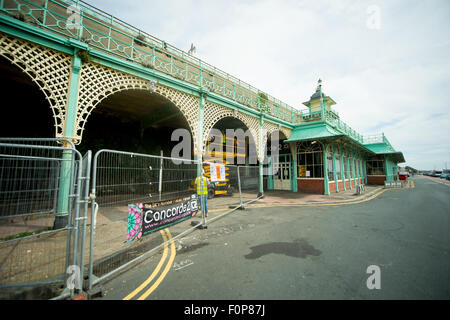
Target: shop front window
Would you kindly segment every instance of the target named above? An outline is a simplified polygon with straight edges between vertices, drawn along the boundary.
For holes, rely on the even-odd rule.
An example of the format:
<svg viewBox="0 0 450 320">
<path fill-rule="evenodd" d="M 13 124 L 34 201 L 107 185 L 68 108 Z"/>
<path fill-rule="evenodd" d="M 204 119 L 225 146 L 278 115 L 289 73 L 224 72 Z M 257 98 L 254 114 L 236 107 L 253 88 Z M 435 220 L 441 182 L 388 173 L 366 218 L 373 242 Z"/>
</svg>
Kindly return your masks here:
<svg viewBox="0 0 450 320">
<path fill-rule="evenodd" d="M 336 172 L 336 177 L 338 180 L 342 180 L 341 169 L 341 153 L 339 149 L 340 148 L 336 148 L 335 150 L 335 154 Z"/>
<path fill-rule="evenodd" d="M 376 156 L 371 158 L 366 161 L 367 169 L 367 175 L 385 175 L 385 161 L 383 156 L 382 155 L 380 156 Z"/>
<path fill-rule="evenodd" d="M 344 151 L 343 155 L 344 167 L 344 174 L 346 179 L 349 179 L 350 177 L 349 157 L 349 156 L 347 151 Z"/>
<path fill-rule="evenodd" d="M 327 167 L 328 173 L 327 171 L 329 181 L 334 181 L 334 168 L 333 155 L 331 146 L 330 145 L 327 149 Z"/>
<path fill-rule="evenodd" d="M 323 178 L 323 155 L 321 146 L 319 142 L 314 143 L 310 142 L 298 142 L 297 147 L 297 176 L 300 178 Z"/>
</svg>

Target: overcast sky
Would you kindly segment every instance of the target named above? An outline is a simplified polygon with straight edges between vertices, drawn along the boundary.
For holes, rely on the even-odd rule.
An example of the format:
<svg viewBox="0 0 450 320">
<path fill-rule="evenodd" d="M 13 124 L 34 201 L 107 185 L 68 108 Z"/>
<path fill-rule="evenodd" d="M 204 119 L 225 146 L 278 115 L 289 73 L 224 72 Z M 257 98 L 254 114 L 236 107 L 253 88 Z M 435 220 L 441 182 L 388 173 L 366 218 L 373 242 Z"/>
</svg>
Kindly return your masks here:
<svg viewBox="0 0 450 320">
<path fill-rule="evenodd" d="M 261 1 L 173 0 L 156 1 L 142 0 L 91 0 L 87 2 L 187 52 L 192 42 L 197 48 L 196 56 L 209 63 L 294 107 L 305 108 L 302 104 L 314 93 L 319 78 L 323 79 L 323 91 L 338 103 L 333 107 L 340 113 L 341 119 L 360 133 L 366 135 L 384 132 L 395 149 L 403 152 L 407 165 L 420 169 L 442 169 L 447 161 L 450 168 L 450 115 L 449 111 L 450 91 L 450 0 L 407 1 L 393 0 L 379 1 L 321 0 L 297 1 L 265 0 Z"/>
</svg>

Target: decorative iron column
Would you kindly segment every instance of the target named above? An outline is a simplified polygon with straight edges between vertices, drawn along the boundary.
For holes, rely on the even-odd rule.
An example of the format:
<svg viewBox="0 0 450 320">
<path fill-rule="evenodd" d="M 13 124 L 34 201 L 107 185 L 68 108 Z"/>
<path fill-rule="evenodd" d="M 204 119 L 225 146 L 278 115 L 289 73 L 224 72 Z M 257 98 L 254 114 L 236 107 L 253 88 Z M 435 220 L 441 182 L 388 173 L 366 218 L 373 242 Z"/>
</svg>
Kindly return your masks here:
<svg viewBox="0 0 450 320">
<path fill-rule="evenodd" d="M 59 189 L 57 205 L 57 210 L 54 223 L 54 229 L 64 228 L 68 224 L 68 220 L 70 189 L 70 185 L 72 177 L 72 162 L 73 156 L 72 151 L 68 150 L 63 151 L 60 173 Z M 64 136 L 69 139 L 74 138 L 74 133 L 77 109 L 77 105 L 79 82 L 80 77 L 79 77 L 82 64 L 80 57 L 77 54 L 79 49 L 74 49 L 74 52 L 69 80 L 68 95 L 66 109 L 66 116 L 64 124 Z M 68 145 L 64 145 L 64 147 L 69 147 Z"/>
<path fill-rule="evenodd" d="M 347 157 L 347 166 L 349 174 L 348 173 L 349 187 L 351 191 L 353 189 L 352 184 L 351 178 L 352 174 L 351 174 L 350 157 L 350 151 L 348 150 L 346 151 Z"/>
<path fill-rule="evenodd" d="M 291 147 L 292 159 L 291 164 L 293 167 L 291 173 L 291 188 L 293 192 L 298 192 L 297 177 L 297 144 L 298 143 L 294 142 L 292 144 L 291 142 Z"/>
<path fill-rule="evenodd" d="M 365 184 L 364 180 L 364 176 L 363 163 L 362 156 L 363 155 L 359 154 L 359 158 L 360 170 L 360 180 L 361 178 L 360 182 L 361 184 Z"/>
<path fill-rule="evenodd" d="M 197 176 L 200 176 L 202 172 L 203 166 L 202 168 L 203 148 L 203 133 L 204 117 L 205 101 L 206 93 L 204 93 L 202 89 L 200 92 L 199 114 L 198 132 L 197 143 L 197 150 L 196 155 L 198 163 L 197 164 Z"/>
<path fill-rule="evenodd" d="M 364 172 L 364 179 L 366 186 L 367 184 L 367 160 L 365 159 L 363 160 Z"/>
<path fill-rule="evenodd" d="M 328 169 L 327 156 L 327 149 L 328 145 L 325 143 L 318 142 L 321 143 L 323 151 L 323 162 L 324 180 L 324 193 L 325 195 L 329 195 L 330 194 L 329 189 Z"/>
<path fill-rule="evenodd" d="M 263 123 L 264 121 L 262 112 L 259 119 L 259 139 L 258 143 L 259 147 L 258 154 L 259 176 L 259 188 L 258 197 L 262 197 L 264 196 L 263 185 L 263 161 L 264 159 L 262 141 L 263 143 Z"/>
<path fill-rule="evenodd" d="M 343 147 L 340 154 L 341 175 L 341 176 L 343 184 L 343 188 L 344 192 L 346 190 L 345 181 L 345 173 L 344 168 L 345 170 L 344 160 L 344 156 L 345 150 Z"/>
<path fill-rule="evenodd" d="M 355 154 L 352 150 L 351 154 L 352 162 L 352 177 L 353 183 L 355 184 L 355 188 L 357 184 L 356 179 L 356 173 L 355 158 Z"/>
<path fill-rule="evenodd" d="M 272 157 L 270 156 L 268 156 L 268 168 L 267 173 L 268 171 L 267 178 L 267 188 L 268 190 L 272 190 L 274 189 L 273 172 L 273 168 Z"/>
<path fill-rule="evenodd" d="M 335 149 L 335 145 L 333 144 L 332 144 L 332 148 L 333 166 L 333 175 L 335 183 L 335 190 L 338 194 L 339 190 L 338 185 L 337 173 L 336 166 Z"/>
</svg>

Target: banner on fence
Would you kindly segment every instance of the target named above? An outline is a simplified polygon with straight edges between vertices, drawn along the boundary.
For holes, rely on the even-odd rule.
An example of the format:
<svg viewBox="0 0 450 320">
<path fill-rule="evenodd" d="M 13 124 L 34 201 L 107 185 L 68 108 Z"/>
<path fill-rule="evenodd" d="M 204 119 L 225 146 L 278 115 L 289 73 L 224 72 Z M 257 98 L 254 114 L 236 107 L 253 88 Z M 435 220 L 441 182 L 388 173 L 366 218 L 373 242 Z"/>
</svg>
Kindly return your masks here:
<svg viewBox="0 0 450 320">
<path fill-rule="evenodd" d="M 196 195 L 192 195 L 181 199 L 165 201 L 154 203 L 150 203 L 128 204 L 128 224 L 127 241 L 138 239 L 145 235 L 165 227 L 188 219 L 196 215 L 198 211 L 198 203 Z"/>
</svg>

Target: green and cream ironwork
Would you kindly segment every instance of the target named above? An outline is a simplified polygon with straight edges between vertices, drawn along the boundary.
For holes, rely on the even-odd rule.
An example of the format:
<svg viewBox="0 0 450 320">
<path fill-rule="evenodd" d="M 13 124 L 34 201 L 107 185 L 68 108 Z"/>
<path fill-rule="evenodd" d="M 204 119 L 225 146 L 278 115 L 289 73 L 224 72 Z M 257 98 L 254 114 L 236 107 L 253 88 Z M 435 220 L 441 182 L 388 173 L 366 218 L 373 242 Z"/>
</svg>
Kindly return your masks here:
<svg viewBox="0 0 450 320">
<path fill-rule="evenodd" d="M 157 38 L 81 1 L 59 0 L 0 0 L 0 54 L 25 72 L 37 85 L 45 95 L 54 116 L 55 137 L 65 137 L 78 144 L 82 141 L 84 129 L 91 113 L 107 97 L 121 91 L 135 89 L 151 91 L 164 97 L 175 105 L 186 120 L 193 138 L 194 153 L 200 160 L 205 151 L 206 140 L 211 129 L 221 118 L 232 117 L 241 120 L 249 130 L 256 146 L 261 175 L 268 135 L 278 130 L 287 141 L 317 140 L 325 150 L 330 146 L 335 162 L 335 138 L 344 137 L 349 146 L 339 152 L 342 180 L 359 177 L 355 166 L 357 160 L 365 159 L 365 155 L 378 154 L 370 147 L 380 143 L 386 147 L 386 177 L 393 175 L 395 165 L 402 157 L 392 147 L 383 134 L 381 143 L 373 137 L 365 138 L 340 119 L 339 115 L 331 106 L 337 103 L 322 92 L 321 80 L 314 95 L 305 103 L 307 110 L 297 109 L 229 74 Z M 343 170 L 343 152 L 350 154 L 347 160 L 353 177 L 347 177 Z M 328 193 L 327 155 L 324 151 L 324 191 Z M 297 145 L 292 145 L 294 152 L 293 180 L 297 178 L 296 153 Z M 292 181 L 292 190 L 297 190 L 297 183 Z M 260 193 L 264 188 L 260 179 Z"/>
</svg>

